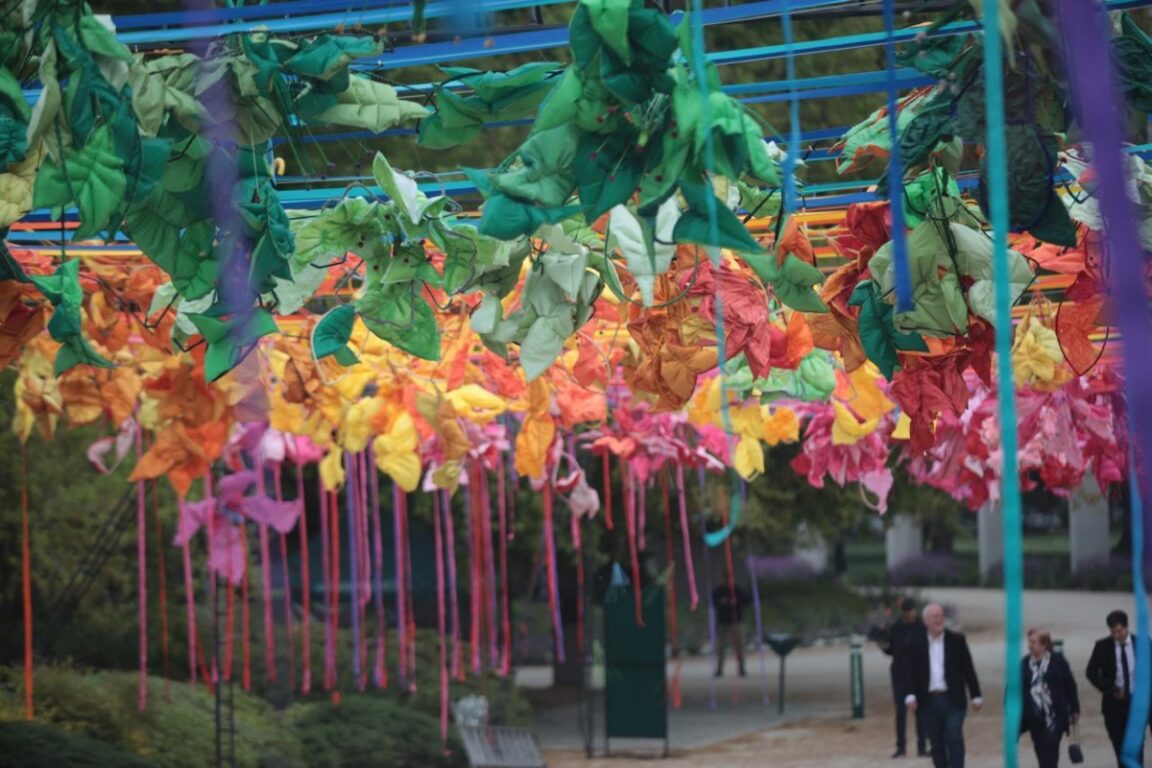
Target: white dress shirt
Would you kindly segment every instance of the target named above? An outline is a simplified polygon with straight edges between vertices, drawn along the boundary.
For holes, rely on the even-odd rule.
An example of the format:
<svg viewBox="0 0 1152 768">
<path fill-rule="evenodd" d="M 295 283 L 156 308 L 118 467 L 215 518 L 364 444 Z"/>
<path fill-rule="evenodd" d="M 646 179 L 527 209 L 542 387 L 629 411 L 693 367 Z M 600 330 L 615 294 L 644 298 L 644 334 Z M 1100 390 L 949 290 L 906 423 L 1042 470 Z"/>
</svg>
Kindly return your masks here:
<svg viewBox="0 0 1152 768">
<path fill-rule="evenodd" d="M 928 638 L 929 652 L 929 692 L 947 692 L 947 686 L 945 677 L 944 654 L 944 634 L 942 633 L 934 639 L 930 634 Z"/>
<path fill-rule="evenodd" d="M 1134 687 L 1134 677 L 1135 673 L 1133 649 L 1131 637 L 1130 635 L 1123 644 L 1115 643 L 1116 670 L 1115 685 L 1117 690 L 1123 691 L 1125 688 L 1123 677 L 1123 663 L 1120 656 L 1121 652 L 1125 653 L 1127 657 L 1129 674 L 1128 689 L 1130 692 Z"/>
</svg>

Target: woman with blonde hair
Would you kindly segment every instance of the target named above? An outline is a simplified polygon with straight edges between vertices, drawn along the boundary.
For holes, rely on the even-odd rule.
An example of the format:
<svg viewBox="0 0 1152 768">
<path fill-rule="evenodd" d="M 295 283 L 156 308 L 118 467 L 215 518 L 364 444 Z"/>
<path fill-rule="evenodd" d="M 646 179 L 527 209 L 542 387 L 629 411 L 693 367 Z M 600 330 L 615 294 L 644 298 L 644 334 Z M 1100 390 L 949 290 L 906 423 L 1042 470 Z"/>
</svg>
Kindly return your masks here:
<svg viewBox="0 0 1152 768">
<path fill-rule="evenodd" d="M 1067 660 L 1053 650 L 1051 635 L 1046 629 L 1033 628 L 1028 631 L 1028 653 L 1021 661 L 1021 671 L 1024 695 L 1019 734 L 1030 733 L 1040 768 L 1058 768 L 1061 739 L 1079 719 L 1080 709 L 1076 683 Z"/>
</svg>

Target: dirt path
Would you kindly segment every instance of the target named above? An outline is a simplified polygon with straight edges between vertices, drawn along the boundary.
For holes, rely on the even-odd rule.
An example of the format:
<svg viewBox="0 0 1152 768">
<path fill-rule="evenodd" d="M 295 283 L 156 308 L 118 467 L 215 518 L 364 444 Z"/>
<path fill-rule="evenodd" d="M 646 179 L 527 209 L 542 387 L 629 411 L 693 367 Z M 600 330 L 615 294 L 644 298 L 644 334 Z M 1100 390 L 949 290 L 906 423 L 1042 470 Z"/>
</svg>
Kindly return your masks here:
<svg viewBox="0 0 1152 768">
<path fill-rule="evenodd" d="M 873 646 L 865 651 L 866 719 L 852 720 L 849 713 L 847 647 L 804 648 L 796 651 L 788 660 L 788 711 L 783 719 L 761 702 L 766 689 L 774 694 L 776 659 L 768 654 L 768 679 L 758 677 L 758 660 L 753 656 L 748 667 L 754 676 L 742 681 L 725 677 L 718 685 L 716 710 L 710 707 L 712 681 L 707 659 L 686 664 L 682 676 L 684 709 L 670 714 L 672 757 L 660 765 L 698 768 L 782 766 L 793 768 L 857 768 L 882 765 L 931 766 L 930 760 L 913 758 L 893 762 L 893 706 L 888 682 L 887 659 Z M 955 609 L 959 624 L 969 637 L 988 705 L 982 713 L 970 712 L 965 726 L 969 768 L 990 768 L 1003 765 L 1001 734 L 1004 656 L 1002 594 L 988 590 L 936 590 L 921 597 L 939 600 Z M 1025 594 L 1025 626 L 1045 625 L 1063 642 L 1080 685 L 1085 715 L 1082 730 L 1086 768 L 1102 768 L 1115 765 L 1099 713 L 1099 698 L 1083 678 L 1083 668 L 1093 641 L 1104 634 L 1103 617 L 1113 607 L 1133 611 L 1130 594 L 1045 592 Z M 575 719 L 560 712 L 542 714 L 547 724 L 540 733 L 550 768 L 602 768 L 635 764 L 635 757 L 657 755 L 659 750 L 639 749 L 627 755 L 622 742 L 613 745 L 614 757 L 585 760 Z M 1020 767 L 1037 765 L 1027 738 L 1020 742 Z"/>
</svg>

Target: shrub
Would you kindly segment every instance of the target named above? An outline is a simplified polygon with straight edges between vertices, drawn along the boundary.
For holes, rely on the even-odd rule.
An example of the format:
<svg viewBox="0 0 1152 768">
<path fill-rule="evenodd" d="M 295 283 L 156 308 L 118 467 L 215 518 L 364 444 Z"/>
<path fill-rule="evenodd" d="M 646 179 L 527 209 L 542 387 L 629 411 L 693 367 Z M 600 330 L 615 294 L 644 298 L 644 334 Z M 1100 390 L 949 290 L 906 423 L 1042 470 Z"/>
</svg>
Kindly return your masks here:
<svg viewBox="0 0 1152 768">
<path fill-rule="evenodd" d="M 337 707 L 327 703 L 314 703 L 295 707 L 295 731 L 302 742 L 309 766 L 316 768 L 454 768 L 467 765 L 461 744 L 454 737 L 450 738 L 447 753 L 442 749 L 438 719 L 384 697 L 372 695 L 345 696 Z"/>
<path fill-rule="evenodd" d="M 794 556 L 765 556 L 753 558 L 752 566 L 759 582 L 777 582 L 800 581 L 817 578 L 818 573 L 810 562 Z"/>
<path fill-rule="evenodd" d="M 1082 564 L 1079 569 L 1068 577 L 1068 588 L 1096 591 L 1130 591 L 1133 586 L 1131 558 L 1123 556 L 1113 556 L 1091 560 Z M 1152 584 L 1152 571 L 1146 568 L 1144 576 L 1146 584 Z"/>
<path fill-rule="evenodd" d="M 200 768 L 215 761 L 214 699 L 201 684 L 195 691 L 185 683 L 169 682 L 167 698 L 163 679 L 148 678 L 149 706 L 143 711 L 137 710 L 137 677 L 136 673 L 105 671 L 92 672 L 60 666 L 41 666 L 36 673 L 37 717 L 68 731 L 129 750 L 148 759 L 148 764 L 165 768 Z M 301 768 L 308 763 L 302 759 L 299 742 L 285 724 L 287 719 L 258 698 L 238 690 L 235 694 L 236 738 L 236 764 L 248 768 Z M 0 707 L 0 716 L 8 716 L 12 707 Z"/>
<path fill-rule="evenodd" d="M 890 569 L 891 584 L 905 586 L 959 586 L 965 582 L 963 563 L 960 558 L 950 554 L 939 554 L 931 553 L 905 559 Z"/>
<path fill-rule="evenodd" d="M 12 768 L 124 768 L 146 768 L 151 765 L 149 761 L 115 745 L 105 743 L 81 734 L 74 734 L 52 725 L 34 722 L 15 721 L 0 723 L 0 755 L 4 755 L 3 764 Z"/>
</svg>

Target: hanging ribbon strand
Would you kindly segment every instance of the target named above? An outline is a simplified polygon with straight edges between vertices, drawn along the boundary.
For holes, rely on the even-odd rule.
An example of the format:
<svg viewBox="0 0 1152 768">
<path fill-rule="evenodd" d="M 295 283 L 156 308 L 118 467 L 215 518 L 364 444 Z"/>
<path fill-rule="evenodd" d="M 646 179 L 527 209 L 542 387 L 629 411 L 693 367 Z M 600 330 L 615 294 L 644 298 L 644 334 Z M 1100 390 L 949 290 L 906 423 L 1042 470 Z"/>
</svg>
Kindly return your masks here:
<svg viewBox="0 0 1152 768">
<path fill-rule="evenodd" d="M 1021 502 L 1020 498 L 1016 398 L 1012 355 L 1013 339 L 1011 276 L 1008 255 L 1008 235 L 1010 227 L 1004 102 L 1003 57 L 999 15 L 1000 3 L 984 4 L 983 25 L 987 167 L 990 216 L 993 242 L 993 269 L 995 281 L 995 347 L 997 355 L 997 387 L 1002 465 L 1002 486 L 1003 564 L 1005 599 L 1005 624 L 1004 669 L 1015 669 L 1023 638 L 1022 615 L 1023 566 Z M 1019 675 L 1007 674 L 1005 685 L 1005 704 L 1002 737 L 1006 768 L 1016 768 L 1018 731 L 1022 702 L 1022 683 Z"/>
<path fill-rule="evenodd" d="M 502 652 L 500 668 L 502 676 L 511 674 L 511 654 L 512 644 L 508 571 L 508 548 L 509 538 L 507 501 L 504 472 L 497 471 L 497 482 L 500 548 L 500 585 Z"/>
<path fill-rule="evenodd" d="M 29 504 L 29 484 L 26 445 L 21 441 L 20 448 L 21 498 L 21 574 L 23 625 L 24 661 L 23 679 L 24 685 L 24 711 L 25 719 L 32 720 L 34 716 L 34 673 L 33 622 L 31 576 L 30 534 L 28 508 Z"/>
<path fill-rule="evenodd" d="M 376 615 L 376 652 L 374 664 L 374 682 L 377 687 L 385 689 L 388 685 L 388 678 L 386 660 L 386 616 L 383 589 L 383 564 L 384 560 L 383 535 L 380 502 L 380 474 L 377 469 L 372 446 L 368 445 L 369 456 L 366 465 L 371 476 L 371 493 L 369 513 L 369 521 L 372 527 L 373 547 L 373 586 Z"/>
<path fill-rule="evenodd" d="M 138 480 L 136 484 L 137 498 L 137 578 L 139 609 L 139 630 L 138 634 L 139 654 L 138 708 L 143 711 L 147 706 L 148 680 L 147 582 L 147 557 L 146 489 L 144 480 Z M 136 430 L 135 443 L 138 462 L 144 454 L 142 430 Z"/>
<path fill-rule="evenodd" d="M 307 509 L 303 505 L 305 490 L 303 470 L 298 461 L 294 466 L 297 495 L 302 505 L 299 526 L 302 613 L 301 620 L 301 664 L 302 668 L 301 693 L 308 694 L 311 689 L 311 600 L 312 584 L 310 576 L 310 551 L 307 526 Z M 321 488 L 321 500 L 324 493 Z"/>
</svg>

